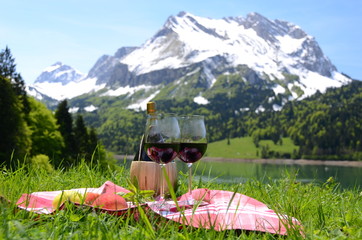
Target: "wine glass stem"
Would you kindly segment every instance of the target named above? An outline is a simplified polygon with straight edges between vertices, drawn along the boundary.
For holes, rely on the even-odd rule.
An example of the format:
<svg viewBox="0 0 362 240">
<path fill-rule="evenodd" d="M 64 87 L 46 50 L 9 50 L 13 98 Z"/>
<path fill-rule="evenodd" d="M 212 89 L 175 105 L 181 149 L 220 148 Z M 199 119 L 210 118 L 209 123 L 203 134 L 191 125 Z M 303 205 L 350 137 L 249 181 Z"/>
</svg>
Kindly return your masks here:
<svg viewBox="0 0 362 240">
<path fill-rule="evenodd" d="M 164 172 L 163 174 L 164 170 L 163 172 L 165 165 L 166 164 L 160 164 L 160 168 L 161 172 L 160 177 L 160 199 L 159 199 L 160 201 L 164 200 Z"/>
<path fill-rule="evenodd" d="M 189 177 L 188 188 L 190 196 L 192 196 L 192 163 L 188 163 L 187 165 L 189 169 Z"/>
</svg>

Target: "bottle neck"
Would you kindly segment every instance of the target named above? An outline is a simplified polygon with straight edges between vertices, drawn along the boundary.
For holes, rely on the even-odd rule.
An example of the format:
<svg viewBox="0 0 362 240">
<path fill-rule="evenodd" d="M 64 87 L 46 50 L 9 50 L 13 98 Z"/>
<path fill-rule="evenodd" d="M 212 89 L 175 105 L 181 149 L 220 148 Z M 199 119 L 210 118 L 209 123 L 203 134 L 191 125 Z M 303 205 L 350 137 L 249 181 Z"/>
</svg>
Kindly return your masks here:
<svg viewBox="0 0 362 240">
<path fill-rule="evenodd" d="M 155 102 L 148 102 L 147 105 L 147 113 L 148 115 L 155 114 L 156 114 L 156 106 Z"/>
</svg>

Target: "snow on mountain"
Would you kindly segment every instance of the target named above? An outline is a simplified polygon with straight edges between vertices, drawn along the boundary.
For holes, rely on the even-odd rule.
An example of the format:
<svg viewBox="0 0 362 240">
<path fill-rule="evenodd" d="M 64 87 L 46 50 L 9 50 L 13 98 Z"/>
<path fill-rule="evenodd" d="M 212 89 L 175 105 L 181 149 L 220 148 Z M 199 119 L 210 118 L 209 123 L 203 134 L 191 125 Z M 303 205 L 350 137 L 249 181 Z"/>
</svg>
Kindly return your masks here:
<svg viewBox="0 0 362 240">
<path fill-rule="evenodd" d="M 180 78 L 180 74 L 191 75 L 201 67 L 204 75 L 207 79 L 208 87 L 212 87 L 217 77 L 214 72 L 223 64 L 232 67 L 242 64 L 246 65 L 260 75 L 267 74 L 271 80 L 284 79 L 286 74 L 298 75 L 299 79 L 288 87 L 298 86 L 304 93 L 304 97 L 313 94 L 318 90 L 324 92 L 327 87 L 338 87 L 351 80 L 339 73 L 336 68 L 324 54 L 315 39 L 306 33 L 298 26 L 288 22 L 279 20 L 270 20 L 257 13 L 251 13 L 245 17 L 231 17 L 220 19 L 213 19 L 196 16 L 182 11 L 176 16 L 169 17 L 163 27 L 151 38 L 139 47 L 124 47 L 119 49 L 114 56 L 103 55 L 95 64 L 86 76 L 68 66 L 57 63 L 45 69 L 32 86 L 37 91 L 58 100 L 66 98 L 72 98 L 82 94 L 107 88 L 101 95 L 115 96 L 123 94 L 133 94 L 140 90 L 145 91 L 155 91 L 146 97 L 133 103 L 128 107 L 135 109 L 141 105 L 152 96 L 158 93 L 158 88 L 154 85 L 167 83 L 171 80 Z M 207 99 L 200 93 L 193 99 L 200 104 L 207 104 Z M 284 87 L 276 84 L 273 90 L 277 94 L 286 91 Z M 196 64 L 200 64 L 189 70 L 194 72 L 185 72 L 187 67 Z M 171 71 L 184 68 L 177 73 Z M 166 81 L 161 79 L 167 75 Z M 293 98 L 301 97 L 294 94 Z"/>
<path fill-rule="evenodd" d="M 142 111 L 146 110 L 147 102 L 151 101 L 159 92 L 159 90 L 153 93 L 153 94 L 146 98 L 141 100 L 141 101 L 134 103 L 128 106 L 128 109 L 132 109 L 136 110 L 141 109 Z"/>
<path fill-rule="evenodd" d="M 85 79 L 85 74 L 81 73 L 80 71 L 76 70 L 69 66 L 61 63 L 62 62 L 58 62 L 44 69 L 43 71 L 35 81 L 34 84 L 29 87 L 29 94 L 40 99 L 42 95 L 46 95 L 56 100 L 62 100 L 62 99 L 75 97 L 80 95 L 94 90 L 103 88 L 105 86 L 96 86 L 96 79 Z"/>
<path fill-rule="evenodd" d="M 71 82 L 76 82 L 84 77 L 84 74 L 78 71 L 67 65 L 65 65 L 60 62 L 56 62 L 56 63 L 44 69 L 40 76 L 36 79 L 34 83 L 39 83 L 50 82 L 54 83 L 57 82 L 63 84 L 61 85 L 65 85 Z"/>
<path fill-rule="evenodd" d="M 205 105 L 209 103 L 209 101 L 205 98 L 201 96 L 198 96 L 194 98 L 193 101 L 198 104 L 201 105 Z"/>
<path fill-rule="evenodd" d="M 34 83 L 33 87 L 38 91 L 51 97 L 59 101 L 65 99 L 70 99 L 90 92 L 99 90 L 104 88 L 105 84 L 100 85 L 96 85 L 97 78 L 85 78 L 87 79 L 82 79 L 78 81 L 72 81 L 65 85 L 61 82 L 50 82 L 50 81 L 39 83 Z"/>
<path fill-rule="evenodd" d="M 289 65 L 297 64 L 295 60 L 289 55 L 301 49 L 301 45 L 310 36 L 305 36 L 300 39 L 295 39 L 281 31 L 273 33 L 278 35 L 279 40 L 274 37 L 274 41 L 270 42 L 271 37 L 256 31 L 258 25 L 258 21 L 265 21 L 267 20 L 258 14 L 259 18 L 254 19 L 254 23 L 249 22 L 255 14 L 250 14 L 247 19 L 239 18 L 209 19 L 195 16 L 188 13 L 181 13 L 175 17 L 170 17 L 164 26 L 154 37 L 149 40 L 140 48 L 134 51 L 123 59 L 122 62 L 128 65 L 130 70 L 140 74 L 165 68 L 177 68 L 201 61 L 217 55 L 226 56 L 235 64 L 245 64 L 259 70 L 279 76 L 280 74 L 278 63 L 284 60 L 288 60 Z"/>
<path fill-rule="evenodd" d="M 350 80 L 338 73 L 335 67 L 324 54 L 313 37 L 306 34 L 299 26 L 280 20 L 271 21 L 257 13 L 251 13 L 245 18 L 239 17 L 235 18 L 211 19 L 199 17 L 183 12 L 175 16 L 170 17 L 161 30 L 141 47 L 125 57 L 120 61 L 128 66 L 130 70 L 137 74 L 142 74 L 166 68 L 177 68 L 199 62 L 218 55 L 226 57 L 234 65 L 245 64 L 261 74 L 266 73 L 272 79 L 278 78 L 283 79 L 283 72 L 300 76 L 301 87 L 309 95 L 318 90 L 324 91 L 326 87 L 340 86 Z"/>
<path fill-rule="evenodd" d="M 110 89 L 104 93 L 101 94 L 101 96 L 118 96 L 123 95 L 129 93 L 133 94 L 134 93 L 138 91 L 143 90 L 147 91 L 154 88 L 153 86 L 143 85 L 138 85 L 140 86 L 132 87 L 128 86 L 124 87 L 120 87 L 114 90 Z"/>
</svg>

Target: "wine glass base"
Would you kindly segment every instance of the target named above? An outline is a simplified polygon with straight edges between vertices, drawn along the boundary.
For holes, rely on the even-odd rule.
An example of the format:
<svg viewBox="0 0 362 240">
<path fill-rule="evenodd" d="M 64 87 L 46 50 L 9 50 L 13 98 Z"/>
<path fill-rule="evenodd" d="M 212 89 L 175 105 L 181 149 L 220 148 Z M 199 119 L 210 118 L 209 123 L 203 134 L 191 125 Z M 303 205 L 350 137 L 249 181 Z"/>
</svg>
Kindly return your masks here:
<svg viewBox="0 0 362 240">
<path fill-rule="evenodd" d="M 163 216 L 167 215 L 171 213 L 173 208 L 175 207 L 175 204 L 171 201 L 159 200 L 161 201 L 158 201 L 148 204 L 150 208 L 154 211 L 159 213 L 159 214 Z"/>
<path fill-rule="evenodd" d="M 208 205 L 210 203 L 203 201 L 201 201 L 190 198 L 191 199 L 187 199 L 182 201 L 178 201 L 178 205 L 181 207 L 190 206 L 188 207 L 198 206 L 196 207 Z"/>
<path fill-rule="evenodd" d="M 151 209 L 156 212 L 163 216 L 164 216 L 178 212 L 181 212 L 186 210 L 200 207 L 208 205 L 209 203 L 204 201 L 200 201 L 192 199 L 188 199 L 186 200 L 182 200 L 177 202 L 177 206 L 174 201 L 165 201 L 165 200 L 153 202 L 148 204 Z"/>
</svg>

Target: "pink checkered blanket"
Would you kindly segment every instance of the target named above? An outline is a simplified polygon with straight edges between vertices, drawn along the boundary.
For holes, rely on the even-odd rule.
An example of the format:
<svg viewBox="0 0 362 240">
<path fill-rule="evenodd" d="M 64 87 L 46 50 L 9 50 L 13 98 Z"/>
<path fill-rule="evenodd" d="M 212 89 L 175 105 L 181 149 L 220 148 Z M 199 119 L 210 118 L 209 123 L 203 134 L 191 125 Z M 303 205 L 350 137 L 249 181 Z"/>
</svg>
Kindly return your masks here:
<svg viewBox="0 0 362 240">
<path fill-rule="evenodd" d="M 149 202 L 144 205 L 161 216 L 184 225 L 200 228 L 214 229 L 218 231 L 233 229 L 267 232 L 275 234 L 286 235 L 289 229 L 301 229 L 302 227 L 299 221 L 292 217 L 283 214 L 279 214 L 269 208 L 263 203 L 245 195 L 228 191 L 203 189 L 196 189 L 191 193 L 195 199 L 201 199 L 207 204 L 195 207 L 191 206 L 177 209 L 173 201 L 168 201 L 169 204 L 175 206 L 172 210 L 165 213 L 156 208 L 154 202 Z M 53 206 L 53 199 L 63 191 L 46 191 L 44 192 L 36 192 L 29 194 L 23 194 L 17 202 L 18 207 L 22 209 L 40 214 L 53 214 L 56 210 Z M 86 188 L 70 189 L 83 194 L 86 192 L 92 192 L 100 194 L 108 192 L 116 193 L 121 192 L 128 193 L 128 190 L 108 181 L 98 188 Z M 189 192 L 178 198 L 178 201 L 183 202 L 189 197 Z M 103 209 L 109 212 L 125 211 L 123 210 L 115 210 Z M 129 208 L 135 208 L 135 205 L 129 204 Z"/>
</svg>

